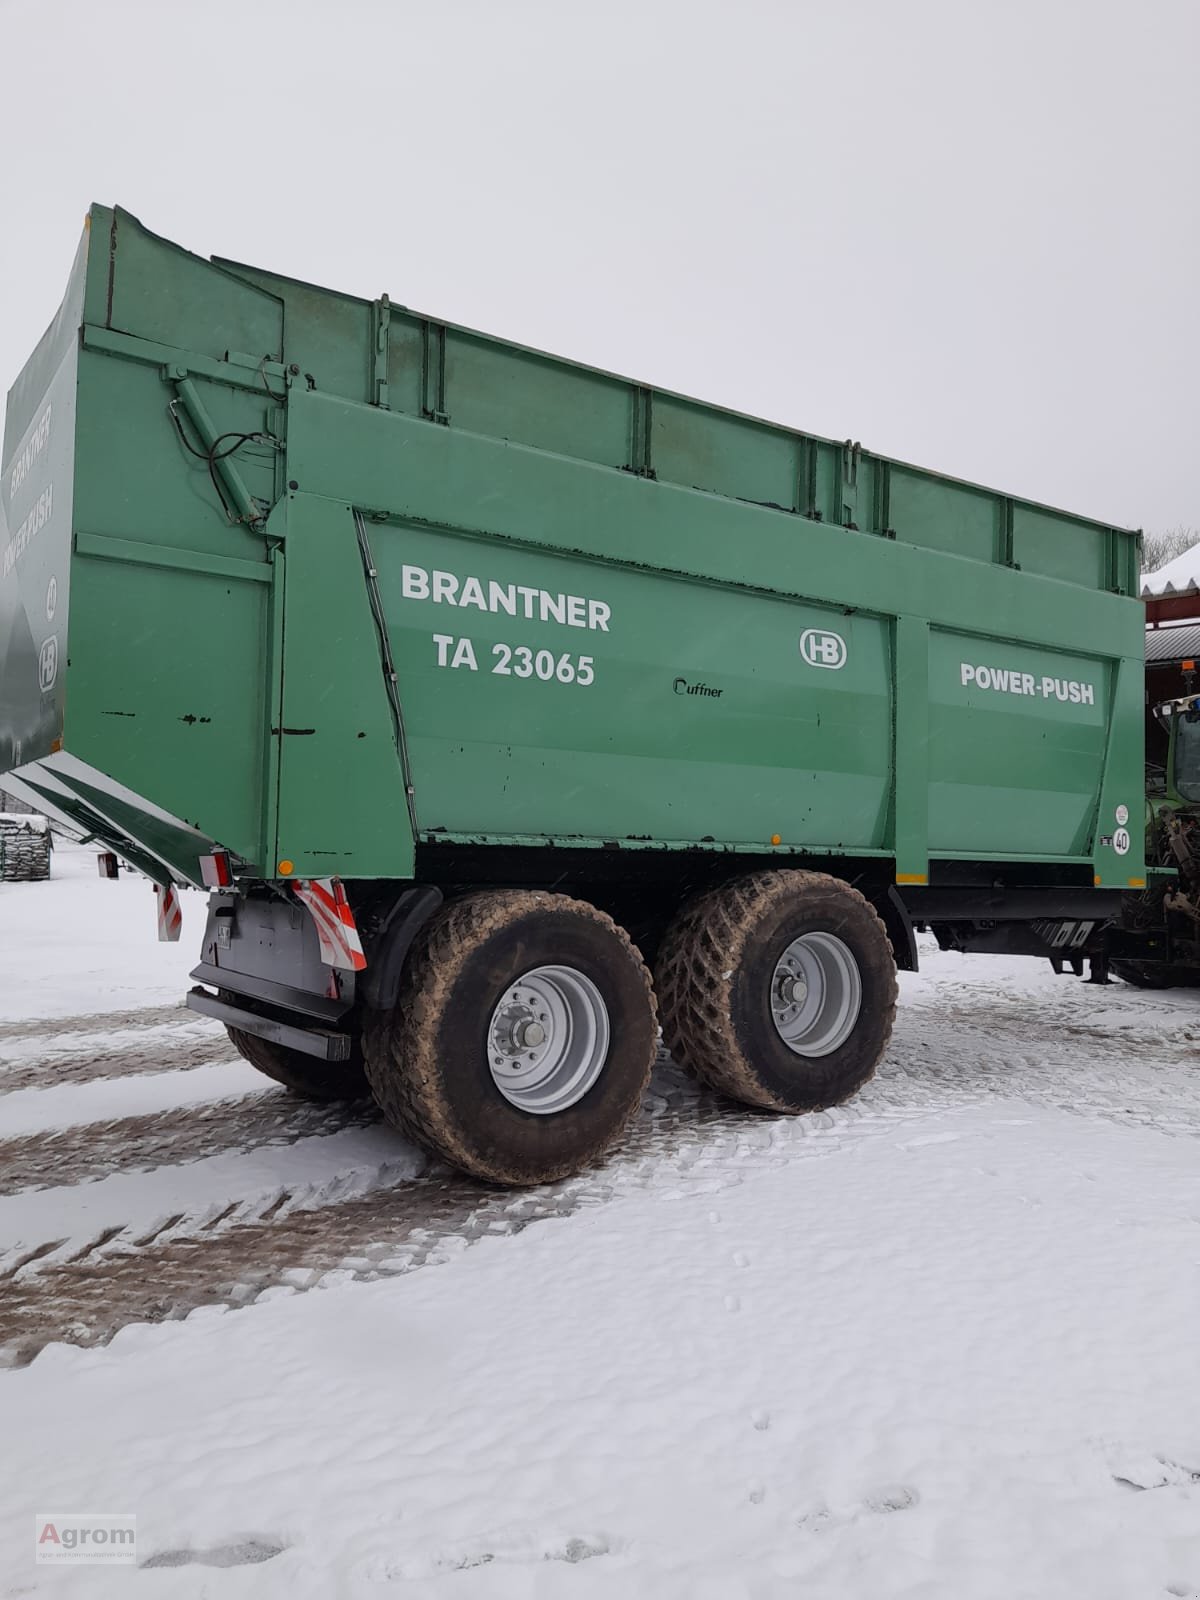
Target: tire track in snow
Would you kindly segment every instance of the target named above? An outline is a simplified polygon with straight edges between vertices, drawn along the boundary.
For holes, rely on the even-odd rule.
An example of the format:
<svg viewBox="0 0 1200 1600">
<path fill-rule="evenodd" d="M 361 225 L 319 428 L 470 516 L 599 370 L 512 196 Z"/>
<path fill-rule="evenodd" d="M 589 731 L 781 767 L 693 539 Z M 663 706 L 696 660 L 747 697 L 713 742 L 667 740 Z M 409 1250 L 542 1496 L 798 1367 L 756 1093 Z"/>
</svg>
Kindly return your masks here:
<svg viewBox="0 0 1200 1600">
<path fill-rule="evenodd" d="M 246 1152 L 273 1145 L 282 1145 L 352 1127 L 364 1127 L 380 1121 L 380 1114 L 371 1101 L 335 1104 L 299 1101 L 283 1090 L 260 1092 L 252 1069 L 247 1067 L 247 1095 L 243 1098 L 106 1121 L 86 1123 L 0 1141 L 0 1195 L 85 1183 L 108 1175 L 114 1171 L 134 1172 L 181 1164 L 226 1151 Z"/>
<path fill-rule="evenodd" d="M 490 1230 L 476 1215 L 499 1202 L 481 1201 L 479 1188 L 466 1179 L 446 1178 L 427 1180 L 276 1220 L 276 1213 L 228 1228 L 220 1237 L 161 1242 L 155 1234 L 120 1255 L 100 1261 L 77 1260 L 5 1285 L 0 1300 L 0 1365 L 25 1365 L 48 1343 L 103 1344 L 129 1323 L 179 1319 L 200 1306 L 236 1307 L 250 1303 L 272 1288 L 289 1291 L 317 1286 L 332 1271 L 367 1279 L 417 1267 L 436 1255 L 446 1237 L 463 1238 Z"/>
<path fill-rule="evenodd" d="M 1111 1007 L 1101 1001 L 1097 1007 L 1109 1020 L 1091 1021 L 1076 1008 L 1058 1005 L 1032 1018 L 1009 1001 L 973 1005 L 960 1000 L 939 1005 L 924 1004 L 911 1008 L 914 1019 L 926 1014 L 939 1023 L 950 1023 L 964 1030 L 993 1036 L 1000 1033 L 1013 1040 L 1055 1051 L 1072 1042 L 1088 1043 L 1106 1052 L 1157 1060 L 1174 1049 L 1181 1058 L 1189 1054 L 1200 1062 L 1200 1010 L 1193 1019 L 1167 1024 L 1160 1019 L 1147 1026 L 1142 1024 L 1134 1007 Z M 1113 1010 L 1129 1018 L 1127 1023 L 1112 1016 Z"/>
<path fill-rule="evenodd" d="M 437 1264 L 482 1237 L 511 1234 L 536 1221 L 560 1218 L 637 1188 L 654 1186 L 668 1198 L 724 1189 L 755 1167 L 826 1155 L 892 1132 L 899 1126 L 1005 1099 L 1177 1136 L 1200 1137 L 1200 1074 L 1195 1073 L 1186 1021 L 1179 1027 L 1148 1011 L 1149 1034 L 1106 1033 L 1089 1020 L 1098 1010 L 1127 1010 L 1136 1029 L 1140 996 L 1114 1007 L 1107 992 L 1075 990 L 1043 1011 L 1019 1008 L 985 989 L 976 998 L 949 984 L 901 1008 L 891 1049 L 877 1079 L 848 1105 L 795 1120 L 755 1114 L 700 1090 L 670 1065 L 660 1065 L 642 1115 L 604 1168 L 537 1191 L 495 1191 L 438 1168 L 423 1176 L 386 1179 L 366 1193 L 281 1191 L 191 1214 L 165 1214 L 148 1226 L 107 1229 L 67 1251 L 53 1237 L 33 1245 L 0 1294 L 0 1359 L 20 1365 L 53 1340 L 101 1344 L 130 1322 L 179 1318 L 204 1305 L 237 1308 L 266 1295 L 306 1291 L 347 1277 L 369 1280 Z M 119 1161 L 144 1159 L 157 1135 L 148 1127 L 122 1151 L 115 1130 L 113 1147 Z M 284 1125 L 301 1126 L 305 1115 L 340 1116 L 347 1110 L 285 1102 Z M 176 1148 L 211 1151 L 178 1125 Z M 236 1132 L 217 1115 L 210 1131 Z"/>
<path fill-rule="evenodd" d="M 442 1168 L 326 1204 L 290 1209 L 294 1197 L 279 1195 L 248 1220 L 229 1205 L 194 1231 L 185 1215 L 170 1216 L 137 1238 L 128 1230 L 102 1234 L 66 1259 L 50 1259 L 62 1241 L 51 1242 L 0 1278 L 0 1365 L 24 1365 L 50 1342 L 61 1341 L 88 1345 L 105 1343 L 130 1322 L 178 1319 L 201 1306 L 241 1307 L 269 1292 L 291 1293 L 350 1277 L 363 1280 L 395 1275 L 445 1260 L 481 1237 L 517 1233 L 532 1222 L 566 1216 L 607 1200 L 619 1190 L 660 1182 L 668 1165 L 683 1169 L 707 1159 L 703 1130 L 715 1122 L 744 1126 L 746 1114 L 695 1088 L 669 1066 L 636 1125 L 608 1166 L 544 1188 L 517 1192 L 490 1188 Z"/>
<path fill-rule="evenodd" d="M 264 1148 L 207 1153 L 192 1162 L 131 1172 L 118 1171 L 92 1183 L 21 1192 L 0 1199 L 0 1280 L 5 1292 L 11 1283 L 74 1263 L 129 1254 L 154 1239 L 173 1242 L 212 1238 L 234 1225 L 324 1208 L 373 1191 L 406 1183 L 425 1170 L 427 1162 L 412 1145 L 388 1129 L 347 1127 L 296 1140 L 280 1149 Z"/>
<path fill-rule="evenodd" d="M 222 1028 L 215 1029 L 186 1012 L 171 1029 L 155 1024 L 144 1024 L 159 1036 L 142 1044 L 130 1040 L 54 1048 L 25 1059 L 15 1053 L 8 1059 L 0 1051 L 0 1096 L 22 1089 L 84 1083 L 138 1074 L 197 1068 L 236 1059 L 237 1053 Z M 83 1035 L 78 1026 L 62 1032 Z M 40 1036 L 23 1035 L 21 1043 Z"/>
<path fill-rule="evenodd" d="M 43 1020 L 27 1020 L 0 1022 L 0 1040 L 50 1037 L 65 1034 L 112 1031 L 196 1020 L 195 1013 L 190 1012 L 179 1000 L 165 1005 L 122 1012 L 116 1011 L 68 1016 Z"/>
<path fill-rule="evenodd" d="M 964 1009 L 958 997 L 909 1007 L 878 1076 L 860 1098 L 935 1111 L 960 1109 L 998 1097 L 1022 1100 L 1078 1116 L 1149 1129 L 1167 1135 L 1200 1138 L 1200 1051 L 1189 1030 L 1150 1024 L 1144 1032 L 1107 1031 L 1086 1021 L 1085 1001 L 1065 1016 L 1056 1009 L 1045 1019 L 1027 1012 L 1023 1026 L 1006 1014 L 1004 1003 Z"/>
</svg>

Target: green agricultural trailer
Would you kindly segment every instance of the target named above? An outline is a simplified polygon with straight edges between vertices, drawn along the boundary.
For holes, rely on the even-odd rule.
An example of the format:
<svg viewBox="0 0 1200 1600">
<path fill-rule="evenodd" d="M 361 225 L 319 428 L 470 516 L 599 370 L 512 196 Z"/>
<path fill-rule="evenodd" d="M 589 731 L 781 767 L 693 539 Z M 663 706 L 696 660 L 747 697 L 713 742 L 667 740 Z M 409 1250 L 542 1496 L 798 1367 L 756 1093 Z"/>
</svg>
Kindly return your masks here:
<svg viewBox="0 0 1200 1600">
<path fill-rule="evenodd" d="M 5 786 L 154 880 L 163 935 L 178 935 L 181 886 L 211 891 L 192 1007 L 224 1022 L 247 1061 L 300 1093 L 323 1098 L 373 1092 L 389 1119 L 471 1174 L 516 1184 L 551 1180 L 598 1156 L 636 1110 L 655 1054 L 658 1022 L 675 1058 L 736 1100 L 781 1113 L 838 1103 L 872 1074 L 893 1025 L 897 969 L 916 966 L 914 925 L 934 928 L 943 947 L 1036 954 L 1087 950 L 1142 876 L 1142 628 L 1137 535 L 454 327 L 388 300 L 365 301 L 228 261 L 206 261 L 152 235 L 125 211 L 92 208 L 62 309 L 9 394 L 4 440 L 0 583 L 0 775 Z"/>
</svg>

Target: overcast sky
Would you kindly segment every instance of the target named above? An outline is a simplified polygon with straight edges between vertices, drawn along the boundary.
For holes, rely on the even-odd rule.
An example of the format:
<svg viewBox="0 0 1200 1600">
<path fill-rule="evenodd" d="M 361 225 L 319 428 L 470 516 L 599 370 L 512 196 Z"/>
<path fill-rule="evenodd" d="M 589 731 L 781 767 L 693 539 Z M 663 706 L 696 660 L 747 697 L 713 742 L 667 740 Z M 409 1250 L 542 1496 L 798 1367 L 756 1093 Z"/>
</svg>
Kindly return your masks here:
<svg viewBox="0 0 1200 1600">
<path fill-rule="evenodd" d="M 57 306 L 89 202 L 121 203 L 156 231 L 200 253 L 228 255 L 341 289 L 394 300 L 493 333 L 1020 494 L 1152 532 L 1200 520 L 1200 0 L 641 0 L 394 0 L 194 0 L 0 0 L 0 162 L 0 387 L 7 389 Z"/>
</svg>

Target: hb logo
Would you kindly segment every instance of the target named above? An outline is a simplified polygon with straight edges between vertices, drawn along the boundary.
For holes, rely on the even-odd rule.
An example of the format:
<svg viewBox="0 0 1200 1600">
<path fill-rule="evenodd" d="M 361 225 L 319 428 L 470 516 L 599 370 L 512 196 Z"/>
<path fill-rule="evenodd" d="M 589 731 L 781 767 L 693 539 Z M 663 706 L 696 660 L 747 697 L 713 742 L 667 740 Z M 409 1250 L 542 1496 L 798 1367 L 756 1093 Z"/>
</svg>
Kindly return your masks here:
<svg viewBox="0 0 1200 1600">
<path fill-rule="evenodd" d="M 42 691 L 47 692 L 53 688 L 56 681 L 58 668 L 58 643 L 56 635 L 50 635 L 42 645 L 39 656 L 39 684 Z"/>
<path fill-rule="evenodd" d="M 804 660 L 811 666 L 834 669 L 844 666 L 847 656 L 847 646 L 842 636 L 832 631 L 809 629 L 802 634 L 799 644 L 800 652 Z"/>
</svg>

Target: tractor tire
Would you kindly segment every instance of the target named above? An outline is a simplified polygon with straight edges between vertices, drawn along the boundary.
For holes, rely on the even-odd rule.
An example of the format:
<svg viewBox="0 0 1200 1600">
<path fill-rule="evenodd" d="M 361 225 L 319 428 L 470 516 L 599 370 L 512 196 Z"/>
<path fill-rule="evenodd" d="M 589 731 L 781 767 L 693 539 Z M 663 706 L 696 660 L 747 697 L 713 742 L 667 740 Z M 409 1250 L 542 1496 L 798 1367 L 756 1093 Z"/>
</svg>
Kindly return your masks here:
<svg viewBox="0 0 1200 1600">
<path fill-rule="evenodd" d="M 870 1079 L 886 1048 L 894 1020 L 897 991 L 894 956 L 886 928 L 869 902 L 847 883 L 823 873 L 779 869 L 743 877 L 701 896 L 685 908 L 663 941 L 656 977 L 664 1040 L 675 1060 L 712 1088 L 750 1107 L 795 1114 L 842 1103 Z"/>
<path fill-rule="evenodd" d="M 1110 973 L 1129 985 L 1143 989 L 1160 990 L 1174 987 L 1182 980 L 1165 965 L 1150 964 L 1132 960 L 1113 960 L 1110 964 Z"/>
<path fill-rule="evenodd" d="M 430 921 L 406 963 L 396 1009 L 366 1015 L 363 1032 L 366 1074 L 376 1100 L 390 1122 L 444 1161 L 479 1179 L 509 1186 L 535 1185 L 559 1179 L 596 1161 L 620 1134 L 640 1106 L 656 1052 L 656 1012 L 649 972 L 625 931 L 590 904 L 547 892 L 499 890 L 470 894 L 445 906 Z"/>
<path fill-rule="evenodd" d="M 228 1025 L 225 1030 L 238 1053 L 252 1066 L 299 1097 L 317 1101 L 330 1101 L 365 1098 L 370 1092 L 358 1050 L 348 1061 L 332 1062 L 326 1061 Z M 236 1004 L 237 996 L 220 991 L 220 998 Z"/>
</svg>

